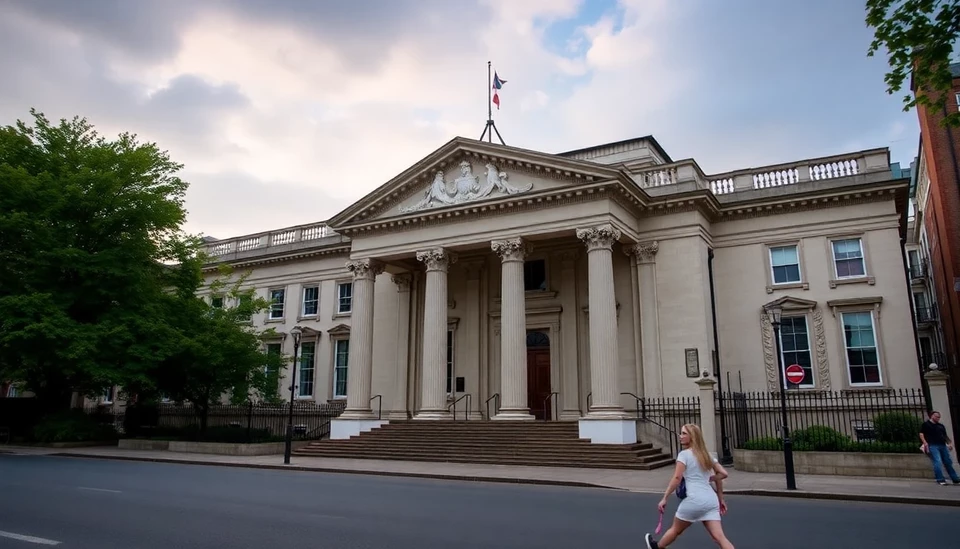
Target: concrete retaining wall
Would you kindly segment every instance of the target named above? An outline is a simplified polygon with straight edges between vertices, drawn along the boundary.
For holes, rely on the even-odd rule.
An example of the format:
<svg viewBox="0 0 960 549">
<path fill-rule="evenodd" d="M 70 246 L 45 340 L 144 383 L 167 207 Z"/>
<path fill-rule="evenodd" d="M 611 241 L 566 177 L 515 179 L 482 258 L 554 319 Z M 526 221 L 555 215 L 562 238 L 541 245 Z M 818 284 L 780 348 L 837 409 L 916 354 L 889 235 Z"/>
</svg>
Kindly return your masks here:
<svg viewBox="0 0 960 549">
<path fill-rule="evenodd" d="M 121 439 L 118 446 L 122 449 L 154 451 L 169 451 L 173 452 L 241 456 L 251 456 L 284 454 L 285 442 L 258 443 L 252 444 L 205 442 L 164 441 L 137 439 Z M 305 441 L 293 441 L 293 449 L 295 450 L 309 443 Z"/>
<path fill-rule="evenodd" d="M 922 454 L 859 453 L 794 451 L 793 455 L 795 472 L 799 474 L 811 474 L 897 478 L 914 478 L 933 479 L 932 463 L 928 457 Z M 740 471 L 770 473 L 781 473 L 785 471 L 782 451 L 734 450 L 734 468 Z"/>
</svg>

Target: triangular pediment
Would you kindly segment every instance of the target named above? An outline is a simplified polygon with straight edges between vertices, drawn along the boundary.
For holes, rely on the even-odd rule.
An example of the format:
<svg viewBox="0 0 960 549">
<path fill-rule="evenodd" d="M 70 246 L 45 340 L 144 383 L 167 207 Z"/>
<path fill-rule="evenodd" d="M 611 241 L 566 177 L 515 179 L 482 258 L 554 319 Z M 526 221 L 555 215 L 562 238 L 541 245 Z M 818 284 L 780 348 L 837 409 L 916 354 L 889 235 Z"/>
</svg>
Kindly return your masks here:
<svg viewBox="0 0 960 549">
<path fill-rule="evenodd" d="M 789 296 L 785 296 L 767 303 L 761 309 L 765 311 L 775 307 L 779 307 L 785 311 L 808 311 L 816 308 L 818 302 Z"/>
<path fill-rule="evenodd" d="M 390 218 L 398 218 L 472 206 L 515 197 L 535 196 L 537 193 L 555 191 L 559 188 L 593 184 L 614 179 L 629 181 L 629 176 L 619 169 L 587 161 L 572 159 L 561 156 L 461 138 L 455 138 L 400 174 L 338 214 L 328 221 L 328 225 L 335 230 Z"/>
<path fill-rule="evenodd" d="M 327 334 L 332 337 L 343 336 L 349 336 L 350 332 L 350 327 L 344 324 L 338 324 L 338 325 L 328 330 Z"/>
</svg>

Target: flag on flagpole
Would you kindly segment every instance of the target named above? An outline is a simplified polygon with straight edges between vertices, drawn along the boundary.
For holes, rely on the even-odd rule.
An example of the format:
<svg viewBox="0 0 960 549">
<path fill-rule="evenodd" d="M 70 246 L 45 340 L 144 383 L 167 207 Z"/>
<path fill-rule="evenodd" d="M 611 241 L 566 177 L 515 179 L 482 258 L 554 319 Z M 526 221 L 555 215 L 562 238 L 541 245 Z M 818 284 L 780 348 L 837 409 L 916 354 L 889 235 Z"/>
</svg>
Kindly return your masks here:
<svg viewBox="0 0 960 549">
<path fill-rule="evenodd" d="M 493 93 L 492 102 L 497 105 L 498 111 L 500 108 L 500 102 L 498 92 L 507 81 L 499 78 L 496 72 L 494 74 L 492 87 L 493 89 Z"/>
</svg>

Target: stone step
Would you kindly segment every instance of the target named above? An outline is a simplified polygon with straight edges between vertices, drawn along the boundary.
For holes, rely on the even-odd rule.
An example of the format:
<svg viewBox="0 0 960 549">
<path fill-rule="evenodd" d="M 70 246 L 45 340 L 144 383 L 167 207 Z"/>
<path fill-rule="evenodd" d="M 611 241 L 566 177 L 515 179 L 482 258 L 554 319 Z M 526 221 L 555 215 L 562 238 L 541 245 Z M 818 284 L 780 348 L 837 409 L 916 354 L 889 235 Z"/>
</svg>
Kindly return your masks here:
<svg viewBox="0 0 960 549">
<path fill-rule="evenodd" d="M 669 465 L 674 461 L 668 455 L 659 460 L 643 461 L 618 461 L 587 459 L 550 459 L 502 457 L 489 458 L 480 456 L 455 456 L 441 457 L 430 455 L 401 454 L 389 452 L 373 454 L 343 454 L 332 452 L 314 451 L 304 448 L 294 452 L 295 455 L 307 457 L 321 457 L 402 461 L 462 463 L 552 467 L 593 468 L 644 470 L 652 470 Z"/>
<path fill-rule="evenodd" d="M 608 456 L 615 457 L 626 456 L 630 458 L 663 455 L 662 451 L 655 448 L 629 449 L 618 450 L 611 448 L 563 447 L 565 446 L 543 447 L 519 447 L 476 445 L 420 444 L 397 444 L 389 445 L 362 443 L 355 443 L 347 441 L 334 441 L 329 443 L 322 443 L 312 448 L 334 449 L 349 452 L 378 451 L 384 450 L 401 451 L 432 452 L 438 454 L 447 454 L 456 453 L 468 455 L 493 454 L 502 455 L 558 455 L 575 454 L 591 456 Z"/>
<path fill-rule="evenodd" d="M 539 455 L 496 453 L 472 454 L 452 453 L 384 451 L 358 453 L 344 450 L 316 449 L 298 449 L 297 455 L 310 455 L 326 457 L 336 457 L 350 459 L 385 459 L 389 456 L 417 461 L 428 461 L 432 460 L 443 461 L 454 460 L 468 462 L 475 460 L 524 460 L 534 463 L 557 463 L 562 462 L 574 464 L 599 462 L 611 464 L 647 464 L 661 462 L 664 458 L 663 454 L 639 457 L 635 456 L 596 456 L 569 454 L 547 454 Z"/>
</svg>

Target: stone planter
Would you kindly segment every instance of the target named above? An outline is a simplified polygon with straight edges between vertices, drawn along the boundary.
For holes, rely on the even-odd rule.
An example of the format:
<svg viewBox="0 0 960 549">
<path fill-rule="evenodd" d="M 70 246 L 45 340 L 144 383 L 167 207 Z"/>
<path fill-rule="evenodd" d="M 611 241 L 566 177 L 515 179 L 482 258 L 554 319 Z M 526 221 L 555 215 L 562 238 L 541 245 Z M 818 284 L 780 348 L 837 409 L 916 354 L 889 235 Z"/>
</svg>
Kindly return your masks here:
<svg viewBox="0 0 960 549">
<path fill-rule="evenodd" d="M 818 474 L 825 475 L 933 479 L 933 474 L 931 460 L 923 454 L 863 453 L 849 452 L 829 452 L 793 451 L 794 465 L 796 474 Z M 767 473 L 784 473 L 783 451 L 749 450 L 734 450 L 734 468 L 739 471 Z"/>
</svg>

